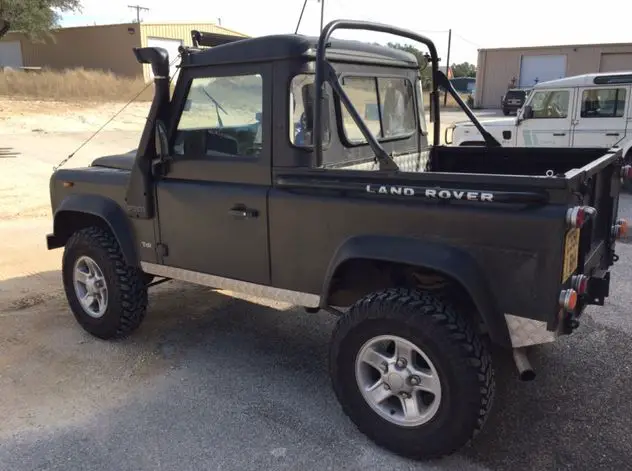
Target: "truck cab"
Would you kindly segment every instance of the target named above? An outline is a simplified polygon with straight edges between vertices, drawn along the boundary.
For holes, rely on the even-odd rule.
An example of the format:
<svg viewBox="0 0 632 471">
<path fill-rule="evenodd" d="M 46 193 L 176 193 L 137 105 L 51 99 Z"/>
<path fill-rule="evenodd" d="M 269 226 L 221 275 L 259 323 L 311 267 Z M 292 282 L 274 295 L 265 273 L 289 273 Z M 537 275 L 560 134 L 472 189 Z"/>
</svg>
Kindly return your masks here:
<svg viewBox="0 0 632 471">
<path fill-rule="evenodd" d="M 600 147 L 606 149 L 616 146 L 622 148 L 624 157 L 632 160 L 632 98 L 632 71 L 628 72 L 588 74 L 564 78 L 540 83 L 535 86 L 515 118 L 503 118 L 482 120 L 481 122 L 490 133 L 496 137 L 503 146 L 514 147 Z M 481 145 L 485 142 L 477 130 L 470 122 L 458 122 L 446 129 L 446 138 L 451 134 L 450 144 L 458 146 L 467 145 Z"/>
</svg>

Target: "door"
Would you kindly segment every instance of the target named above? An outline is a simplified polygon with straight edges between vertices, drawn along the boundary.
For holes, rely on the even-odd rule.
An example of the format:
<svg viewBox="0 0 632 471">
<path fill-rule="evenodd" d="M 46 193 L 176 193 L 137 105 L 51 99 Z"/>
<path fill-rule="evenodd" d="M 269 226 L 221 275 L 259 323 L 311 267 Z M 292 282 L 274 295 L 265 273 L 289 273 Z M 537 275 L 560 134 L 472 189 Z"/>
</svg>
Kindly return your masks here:
<svg viewBox="0 0 632 471">
<path fill-rule="evenodd" d="M 602 88 L 592 87 L 578 89 L 579 104 L 576 108 L 573 130 L 573 147 L 601 147 L 608 148 L 625 139 L 626 135 L 626 111 L 629 100 L 629 87 L 621 86 L 622 87 L 611 86 Z"/>
<path fill-rule="evenodd" d="M 566 77 L 566 55 L 525 55 L 521 57 L 520 76 L 520 88 L 529 88 L 539 83 Z"/>
<path fill-rule="evenodd" d="M 570 147 L 570 140 L 572 116 L 571 109 L 575 94 L 575 89 L 545 89 L 543 90 L 535 90 L 531 93 L 530 98 L 526 104 L 531 106 L 533 110 L 533 116 L 520 122 L 517 128 L 517 146 L 536 147 Z"/>
<path fill-rule="evenodd" d="M 167 172 L 157 183 L 157 201 L 161 243 L 167 246 L 167 254 L 162 261 L 165 265 L 226 278 L 265 284 L 269 283 L 269 264 L 267 199 L 271 181 L 270 172 L 272 132 L 271 121 L 271 66 L 267 64 L 254 64 L 246 66 L 220 66 L 195 69 L 185 69 L 176 89 L 173 108 L 183 108 L 180 119 L 170 125 L 170 141 L 173 159 Z"/>
<path fill-rule="evenodd" d="M 600 72 L 617 72 L 628 71 L 632 70 L 632 53 L 602 53 L 601 57 L 600 66 Z"/>
<path fill-rule="evenodd" d="M 18 68 L 23 67 L 23 61 L 21 47 L 21 43 L 18 41 L 2 41 L 0 44 L 0 67 L 11 67 Z"/>
<path fill-rule="evenodd" d="M 183 45 L 183 41 L 180 39 L 173 39 L 152 37 L 148 37 L 147 42 L 148 47 L 159 47 L 163 48 L 167 50 L 169 56 L 170 68 L 170 77 L 173 77 L 177 70 L 177 66 L 180 61 L 175 61 L 179 54 L 178 48 Z M 153 80 L 153 70 L 149 68 L 150 72 L 150 76 Z"/>
</svg>

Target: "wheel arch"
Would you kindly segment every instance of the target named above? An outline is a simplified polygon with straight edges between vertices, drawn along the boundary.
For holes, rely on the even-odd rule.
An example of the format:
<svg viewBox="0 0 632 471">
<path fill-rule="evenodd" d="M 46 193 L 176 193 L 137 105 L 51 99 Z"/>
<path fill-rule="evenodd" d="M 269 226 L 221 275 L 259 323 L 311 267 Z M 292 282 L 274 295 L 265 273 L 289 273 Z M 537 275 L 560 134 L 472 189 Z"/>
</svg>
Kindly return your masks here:
<svg viewBox="0 0 632 471">
<path fill-rule="evenodd" d="M 331 261 L 327 270 L 322 290 L 321 301 L 322 309 L 335 304 L 336 289 L 335 285 L 338 277 L 347 275 L 345 269 L 351 264 L 359 264 L 354 267 L 364 274 L 371 264 L 383 264 L 375 267 L 377 273 L 385 274 L 385 266 L 405 266 L 422 270 L 430 275 L 438 275 L 446 281 L 455 283 L 469 298 L 478 315 L 485 325 L 491 339 L 495 343 L 505 346 L 511 346 L 509 333 L 504 316 L 496 304 L 487 278 L 473 257 L 464 250 L 445 244 L 407 237 L 387 236 L 360 236 L 348 239 L 339 247 Z M 378 279 L 373 287 L 370 282 L 365 291 L 369 292 L 383 288 L 383 280 Z M 389 279 L 396 285 L 404 281 Z"/>
<path fill-rule="evenodd" d="M 63 247 L 74 232 L 89 226 L 94 225 L 110 231 L 118 242 L 126 262 L 130 265 L 137 266 L 139 262 L 138 253 L 135 247 L 133 229 L 123 209 L 112 199 L 97 195 L 70 195 L 62 201 L 54 213 L 53 234 L 48 236 L 47 240 L 48 250 Z"/>
</svg>

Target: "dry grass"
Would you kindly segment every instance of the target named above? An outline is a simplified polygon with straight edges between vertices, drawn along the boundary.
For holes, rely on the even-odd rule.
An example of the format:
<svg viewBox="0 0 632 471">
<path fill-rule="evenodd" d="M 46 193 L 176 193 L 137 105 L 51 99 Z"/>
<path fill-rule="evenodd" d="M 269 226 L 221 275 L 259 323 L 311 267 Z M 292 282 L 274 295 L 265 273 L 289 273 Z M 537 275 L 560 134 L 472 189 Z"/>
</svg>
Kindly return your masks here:
<svg viewBox="0 0 632 471">
<path fill-rule="evenodd" d="M 78 68 L 61 71 L 46 70 L 38 71 L 22 71 L 8 70 L 0 72 L 0 96 L 21 99 L 84 101 L 127 101 L 140 92 L 146 85 L 141 77 L 135 78 L 121 77 L 111 73 Z M 144 101 L 152 100 L 153 88 L 150 84 L 137 100 Z"/>
<path fill-rule="evenodd" d="M 154 87 L 150 84 L 145 84 L 142 77 L 132 78 L 123 77 L 110 73 L 99 71 L 78 68 L 61 71 L 46 70 L 38 71 L 16 71 L 12 70 L 0 71 L 0 96 L 8 97 L 14 99 L 27 99 L 60 101 L 125 102 L 131 99 L 139 93 L 146 87 L 144 91 L 135 101 L 151 101 Z M 457 104 L 449 94 L 445 108 L 458 108 Z M 427 111 L 429 104 L 429 94 L 424 92 L 424 103 Z M 443 93 L 440 97 L 440 104 L 443 108 Z M 466 100 L 466 96 L 462 95 L 462 99 Z"/>
</svg>

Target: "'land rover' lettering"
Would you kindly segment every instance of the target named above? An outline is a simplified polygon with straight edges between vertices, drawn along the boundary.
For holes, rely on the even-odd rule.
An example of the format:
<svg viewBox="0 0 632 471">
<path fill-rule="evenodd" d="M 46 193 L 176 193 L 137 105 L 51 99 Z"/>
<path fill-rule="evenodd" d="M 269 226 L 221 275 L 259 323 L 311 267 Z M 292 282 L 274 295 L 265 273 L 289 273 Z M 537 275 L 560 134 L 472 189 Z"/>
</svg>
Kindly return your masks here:
<svg viewBox="0 0 632 471">
<path fill-rule="evenodd" d="M 456 200 L 478 201 L 485 202 L 493 202 L 494 197 L 493 193 L 459 190 L 437 189 L 426 189 L 423 194 L 426 198 L 433 199 Z M 416 196 L 415 189 L 409 187 L 377 185 L 366 184 L 366 191 L 369 193 L 403 196 Z"/>
</svg>

